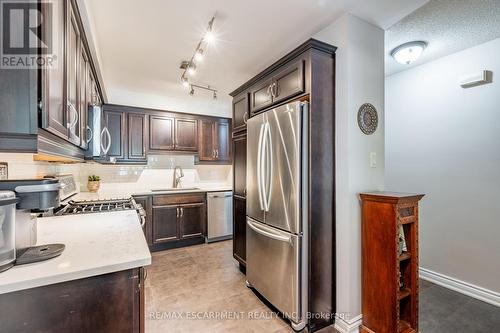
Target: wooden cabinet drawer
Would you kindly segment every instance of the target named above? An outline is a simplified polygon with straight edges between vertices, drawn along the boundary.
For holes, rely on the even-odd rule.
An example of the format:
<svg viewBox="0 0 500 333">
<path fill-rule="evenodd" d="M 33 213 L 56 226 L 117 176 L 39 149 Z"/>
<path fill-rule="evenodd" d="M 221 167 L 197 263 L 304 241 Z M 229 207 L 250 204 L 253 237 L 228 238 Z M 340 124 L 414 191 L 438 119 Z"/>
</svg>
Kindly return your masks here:
<svg viewBox="0 0 500 333">
<path fill-rule="evenodd" d="M 193 194 L 177 194 L 157 195 L 153 196 L 153 206 L 170 205 L 182 204 L 197 203 L 205 203 L 205 193 L 195 193 Z"/>
</svg>

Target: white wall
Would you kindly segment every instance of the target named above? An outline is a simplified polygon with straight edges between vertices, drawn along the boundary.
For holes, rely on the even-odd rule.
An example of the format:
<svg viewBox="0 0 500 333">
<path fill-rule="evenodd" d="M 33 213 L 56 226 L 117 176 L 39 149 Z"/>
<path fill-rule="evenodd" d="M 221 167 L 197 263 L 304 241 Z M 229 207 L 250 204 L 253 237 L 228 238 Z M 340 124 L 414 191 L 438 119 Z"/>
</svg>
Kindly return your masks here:
<svg viewBox="0 0 500 333">
<path fill-rule="evenodd" d="M 500 292 L 500 191 L 500 84 L 497 79 L 500 74 L 500 38 L 391 76 L 386 79 L 386 188 L 392 190 L 425 193 L 420 212 L 420 263 L 423 268 L 494 291 Z M 484 69 L 493 70 L 493 83 L 468 89 L 461 88 L 458 83 L 460 77 Z"/>
<path fill-rule="evenodd" d="M 336 54 L 336 210 L 337 268 L 337 313 L 346 316 L 346 324 L 351 325 L 358 324 L 361 311 L 361 218 L 358 194 L 364 191 L 383 190 L 384 181 L 384 31 L 347 13 L 313 37 L 339 47 Z M 357 125 L 357 113 L 360 106 L 367 102 L 372 103 L 379 111 L 379 127 L 373 135 L 363 135 Z M 370 151 L 377 154 L 377 168 L 371 168 L 369 164 Z"/>
<path fill-rule="evenodd" d="M 107 91 L 109 103 L 123 105 L 140 107 L 187 113 L 201 114 L 212 116 L 218 116 L 232 118 L 232 105 L 230 96 L 225 96 L 219 93 L 218 97 L 215 101 L 209 92 L 197 90 L 194 96 L 190 96 L 188 92 L 185 88 L 178 89 L 180 84 L 173 86 L 166 83 L 164 94 L 141 92 L 133 91 L 129 91 L 108 87 Z M 210 96 L 206 97 L 207 93 Z"/>
</svg>

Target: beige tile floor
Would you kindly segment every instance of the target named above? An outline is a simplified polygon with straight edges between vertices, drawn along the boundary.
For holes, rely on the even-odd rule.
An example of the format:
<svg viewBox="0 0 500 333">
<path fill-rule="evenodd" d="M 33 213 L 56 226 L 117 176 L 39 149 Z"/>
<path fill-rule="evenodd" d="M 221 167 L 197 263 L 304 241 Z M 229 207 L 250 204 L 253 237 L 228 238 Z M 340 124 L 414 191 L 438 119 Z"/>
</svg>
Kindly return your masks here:
<svg viewBox="0 0 500 333">
<path fill-rule="evenodd" d="M 176 333 L 206 333 L 241 332 L 278 333 L 293 332 L 289 325 L 270 311 L 268 307 L 259 300 L 252 291 L 245 287 L 245 277 L 239 270 L 236 262 L 232 256 L 232 241 L 226 241 L 205 245 L 201 245 L 153 253 L 152 265 L 148 269 L 148 275 L 146 281 L 146 332 L 151 333 L 161 332 Z M 334 329 L 327 328 L 320 333 L 335 333 Z"/>
</svg>

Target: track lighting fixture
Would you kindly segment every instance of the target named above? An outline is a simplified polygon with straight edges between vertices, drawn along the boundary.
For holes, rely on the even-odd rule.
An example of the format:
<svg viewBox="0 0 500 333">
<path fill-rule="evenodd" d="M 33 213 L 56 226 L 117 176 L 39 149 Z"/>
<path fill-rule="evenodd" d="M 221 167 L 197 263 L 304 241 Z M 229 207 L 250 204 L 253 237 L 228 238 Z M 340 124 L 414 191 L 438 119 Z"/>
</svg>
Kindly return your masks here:
<svg viewBox="0 0 500 333">
<path fill-rule="evenodd" d="M 196 74 L 196 65 L 192 60 L 187 69 L 187 73 L 192 76 Z"/>
<path fill-rule="evenodd" d="M 213 30 L 213 26 L 215 19 L 215 14 L 209 22 L 206 30 L 203 36 L 200 40 L 197 45 L 194 53 L 190 60 L 182 61 L 180 67 L 183 71 L 181 77 L 181 82 L 184 87 L 190 87 L 189 95 L 194 95 L 194 87 L 211 91 L 213 92 L 213 98 L 216 99 L 217 97 L 216 90 L 207 86 L 200 86 L 192 84 L 188 79 L 187 75 L 191 76 L 191 77 L 195 75 L 197 70 L 197 63 L 204 61 L 205 51 L 208 45 L 215 42 L 216 38 Z"/>
<path fill-rule="evenodd" d="M 203 48 L 202 50 L 201 48 L 197 50 L 195 54 L 195 60 L 199 62 L 203 61 Z"/>
</svg>

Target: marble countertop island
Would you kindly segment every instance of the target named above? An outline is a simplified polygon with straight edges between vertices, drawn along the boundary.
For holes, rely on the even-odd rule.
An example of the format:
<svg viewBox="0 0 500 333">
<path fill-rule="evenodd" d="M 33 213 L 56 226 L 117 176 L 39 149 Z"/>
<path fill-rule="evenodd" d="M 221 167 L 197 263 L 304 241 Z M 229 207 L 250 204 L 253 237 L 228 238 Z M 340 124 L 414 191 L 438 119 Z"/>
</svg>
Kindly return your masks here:
<svg viewBox="0 0 500 333">
<path fill-rule="evenodd" d="M 136 210 L 123 211 L 39 218 L 38 225 L 37 245 L 41 245 L 53 243 L 61 243 L 65 245 L 65 249 L 61 255 L 55 258 L 36 263 L 16 266 L 0 274 L 0 294 L 73 280 L 151 265 L 151 256 Z"/>
</svg>

